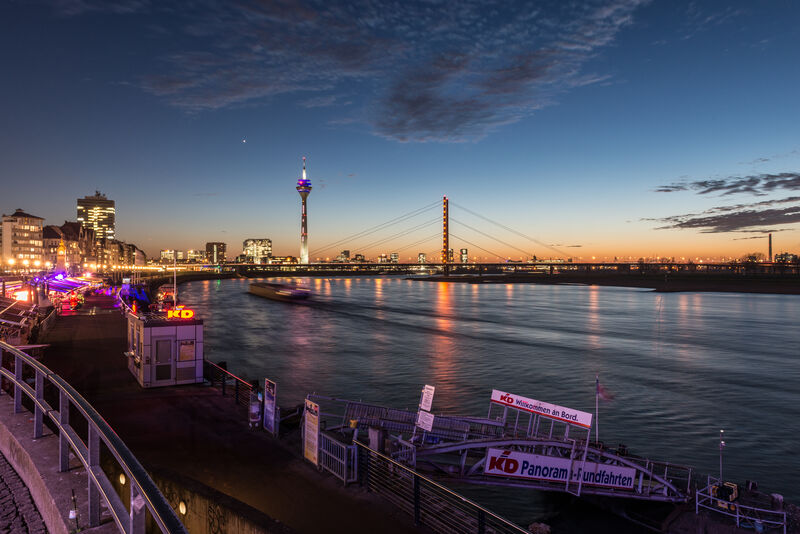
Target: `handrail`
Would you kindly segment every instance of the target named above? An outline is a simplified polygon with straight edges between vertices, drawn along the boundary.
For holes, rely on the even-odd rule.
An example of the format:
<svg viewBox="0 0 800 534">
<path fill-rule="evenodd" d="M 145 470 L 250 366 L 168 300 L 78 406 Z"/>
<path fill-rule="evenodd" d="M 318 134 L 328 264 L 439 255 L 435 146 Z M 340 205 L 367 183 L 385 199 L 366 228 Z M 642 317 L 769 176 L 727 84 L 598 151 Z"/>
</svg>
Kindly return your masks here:
<svg viewBox="0 0 800 534">
<path fill-rule="evenodd" d="M 208 360 L 205 360 L 205 363 L 214 367 L 219 371 L 226 374 L 240 382 L 248 388 L 252 388 L 252 384 L 237 376 L 227 370 L 212 362 Z"/>
<path fill-rule="evenodd" d="M 34 402 L 34 438 L 42 437 L 42 415 L 47 414 L 59 431 L 60 455 L 60 472 L 69 469 L 69 446 L 84 466 L 90 479 L 89 494 L 89 522 L 92 527 L 99 525 L 99 498 L 102 494 L 120 531 L 130 534 L 144 532 L 145 522 L 139 499 L 143 501 L 161 532 L 182 534 L 187 532 L 175 512 L 142 466 L 122 440 L 91 404 L 61 377 L 25 353 L 6 343 L 0 341 L 0 353 L 7 352 L 15 356 L 14 373 L 0 366 L 0 373 L 14 384 L 15 413 L 21 411 L 22 392 Z M 114 493 L 109 479 L 99 467 L 99 440 L 104 442 L 132 483 L 130 512 L 126 510 L 120 498 Z M 88 424 L 87 444 L 83 443 L 69 424 L 69 409 L 71 404 L 84 416 Z M 59 410 L 52 409 L 44 399 L 44 379 L 58 388 L 60 403 Z M 35 371 L 35 391 L 22 378 L 23 363 Z"/>
<path fill-rule="evenodd" d="M 787 513 L 782 510 L 776 510 L 747 505 L 736 501 L 731 502 L 714 496 L 711 490 L 713 486 L 720 484 L 720 480 L 709 475 L 707 479 L 707 485 L 703 488 L 697 490 L 695 502 L 697 514 L 701 508 L 734 518 L 737 526 L 743 521 L 758 521 L 765 525 L 778 528 L 782 527 L 784 534 L 787 532 Z M 706 504 L 709 501 L 712 505 Z"/>
<path fill-rule="evenodd" d="M 460 501 L 475 507 L 478 510 L 507 525 L 507 520 L 485 508 L 471 500 L 438 483 L 418 473 L 414 470 L 369 447 L 368 445 L 354 439 L 353 443 L 365 450 L 369 453 L 391 463 L 395 469 L 401 469 L 433 486 Z M 525 532 L 514 524 L 513 527 L 521 532 Z"/>
</svg>

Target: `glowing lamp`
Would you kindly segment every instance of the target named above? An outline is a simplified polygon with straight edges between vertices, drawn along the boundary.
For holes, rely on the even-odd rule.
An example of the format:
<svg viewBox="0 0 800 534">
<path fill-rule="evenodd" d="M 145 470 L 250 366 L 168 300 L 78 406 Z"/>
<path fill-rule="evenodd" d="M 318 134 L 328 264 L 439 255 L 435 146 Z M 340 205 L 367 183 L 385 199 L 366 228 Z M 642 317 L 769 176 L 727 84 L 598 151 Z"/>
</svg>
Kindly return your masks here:
<svg viewBox="0 0 800 534">
<path fill-rule="evenodd" d="M 14 265 L 15 264 L 15 260 L 12 258 L 8 260 L 8 264 L 10 265 Z"/>
<path fill-rule="evenodd" d="M 28 266 L 29 264 L 29 260 L 25 259 L 24 261 L 23 259 L 23 265 Z"/>
<path fill-rule="evenodd" d="M 16 291 L 14 295 L 15 295 L 15 300 L 20 301 L 27 301 L 28 299 L 29 294 L 27 290 L 22 290 L 20 291 Z"/>
<path fill-rule="evenodd" d="M 38 267 L 41 263 L 40 260 L 35 260 L 34 263 L 34 265 Z"/>
</svg>

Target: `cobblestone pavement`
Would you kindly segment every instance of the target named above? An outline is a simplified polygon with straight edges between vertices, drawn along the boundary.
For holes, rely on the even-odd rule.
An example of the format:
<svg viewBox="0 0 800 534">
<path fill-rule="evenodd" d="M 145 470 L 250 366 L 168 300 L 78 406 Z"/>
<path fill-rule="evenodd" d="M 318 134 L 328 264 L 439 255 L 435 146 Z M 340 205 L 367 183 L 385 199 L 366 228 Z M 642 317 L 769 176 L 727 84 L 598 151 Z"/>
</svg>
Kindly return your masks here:
<svg viewBox="0 0 800 534">
<path fill-rule="evenodd" d="M 43 520 L 32 499 L 29 491 L 16 472 L 1 453 L 0 456 L 0 534 L 15 533 L 40 533 L 45 534 L 47 531 Z"/>
</svg>

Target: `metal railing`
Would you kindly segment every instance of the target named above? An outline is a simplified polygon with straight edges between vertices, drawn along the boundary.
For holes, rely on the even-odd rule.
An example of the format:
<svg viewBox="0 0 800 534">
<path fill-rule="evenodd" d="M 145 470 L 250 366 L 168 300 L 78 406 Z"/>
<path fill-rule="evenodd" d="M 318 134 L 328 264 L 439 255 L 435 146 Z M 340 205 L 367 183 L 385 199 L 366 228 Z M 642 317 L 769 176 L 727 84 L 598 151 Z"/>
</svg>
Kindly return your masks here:
<svg viewBox="0 0 800 534">
<path fill-rule="evenodd" d="M 380 495 L 414 517 L 415 526 L 423 525 L 437 532 L 465 534 L 526 534 L 526 530 L 495 514 L 455 492 L 421 475 L 413 470 L 370 448 L 359 441 L 355 441 L 359 456 L 359 473 L 362 481 L 369 490 Z"/>
<path fill-rule="evenodd" d="M 348 444 L 340 442 L 326 432 L 320 432 L 319 439 L 319 466 L 329 472 L 342 481 L 344 485 L 358 481 L 357 445 L 353 444 Z"/>
<path fill-rule="evenodd" d="M 59 472 L 69 471 L 70 450 L 78 458 L 85 468 L 88 479 L 88 517 L 90 527 L 100 526 L 100 497 L 106 502 L 113 519 L 121 532 L 128 534 L 145 533 L 147 511 L 160 532 L 175 533 L 187 532 L 175 512 L 145 470 L 119 437 L 97 411 L 73 388 L 62 378 L 28 355 L 8 344 L 0 342 L 0 362 L 6 362 L 5 354 L 11 354 L 10 362 L 12 370 L 0 364 L 0 375 L 10 381 L 13 391 L 14 413 L 20 413 L 23 409 L 23 395 L 29 398 L 33 405 L 33 438 L 37 439 L 43 437 L 44 417 L 48 417 L 55 426 L 59 440 Z M 128 508 L 115 490 L 112 483 L 100 465 L 101 441 L 106 446 L 127 478 L 131 481 L 130 502 Z M 86 441 L 77 433 L 70 421 L 71 408 L 75 409 L 85 420 L 87 429 Z M 51 385 L 56 389 L 50 391 L 57 394 L 58 410 L 54 409 L 45 398 L 45 384 Z M 34 388 L 27 383 L 25 376 L 33 376 Z"/>
<path fill-rule="evenodd" d="M 736 501 L 732 502 L 715 497 L 712 493 L 712 488 L 720 483 L 718 479 L 708 476 L 706 487 L 696 490 L 696 514 L 703 508 L 730 517 L 735 520 L 736 526 L 746 526 L 750 528 L 755 528 L 756 524 L 760 523 L 762 527 L 782 529 L 783 533 L 786 534 L 787 530 L 786 512 L 746 505 Z"/>
<path fill-rule="evenodd" d="M 231 393 L 235 403 L 245 408 L 249 408 L 250 402 L 250 396 L 254 389 L 253 385 L 216 364 L 208 360 L 204 360 L 203 374 L 204 378 L 210 382 L 213 388 L 219 384 L 223 397 Z"/>
</svg>

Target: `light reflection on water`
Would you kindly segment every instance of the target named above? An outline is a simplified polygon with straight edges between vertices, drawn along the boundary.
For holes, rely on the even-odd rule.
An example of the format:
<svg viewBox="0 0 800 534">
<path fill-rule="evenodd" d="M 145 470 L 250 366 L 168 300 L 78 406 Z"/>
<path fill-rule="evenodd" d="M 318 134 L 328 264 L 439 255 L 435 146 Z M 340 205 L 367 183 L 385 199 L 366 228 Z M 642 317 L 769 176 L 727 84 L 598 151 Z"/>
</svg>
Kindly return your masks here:
<svg viewBox="0 0 800 534">
<path fill-rule="evenodd" d="M 420 388 L 427 383 L 437 386 L 434 412 L 485 415 L 492 387 L 587 411 L 594 411 L 594 377 L 598 372 L 605 387 L 616 394 L 615 400 L 600 407 L 600 439 L 612 446 L 623 441 L 630 449 L 653 458 L 689 464 L 706 474 L 718 471 L 718 429 L 724 428 L 728 445 L 725 451 L 726 471 L 739 480 L 756 479 L 764 489 L 783 493 L 788 500 L 800 501 L 800 487 L 792 477 L 800 471 L 795 435 L 800 428 L 800 328 L 800 297 L 788 295 L 690 293 L 662 294 L 635 288 L 532 285 L 480 285 L 414 282 L 393 278 L 333 278 L 302 281 L 315 292 L 312 303 L 293 305 L 247 295 L 247 279 L 187 283 L 181 295 L 205 320 L 206 358 L 227 361 L 231 371 L 249 378 L 268 377 L 278 382 L 279 402 L 285 406 L 298 404 L 310 392 L 406 408 L 417 406 Z"/>
</svg>

